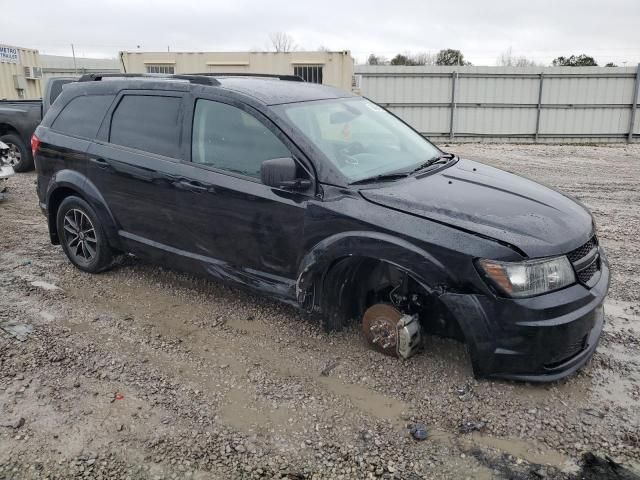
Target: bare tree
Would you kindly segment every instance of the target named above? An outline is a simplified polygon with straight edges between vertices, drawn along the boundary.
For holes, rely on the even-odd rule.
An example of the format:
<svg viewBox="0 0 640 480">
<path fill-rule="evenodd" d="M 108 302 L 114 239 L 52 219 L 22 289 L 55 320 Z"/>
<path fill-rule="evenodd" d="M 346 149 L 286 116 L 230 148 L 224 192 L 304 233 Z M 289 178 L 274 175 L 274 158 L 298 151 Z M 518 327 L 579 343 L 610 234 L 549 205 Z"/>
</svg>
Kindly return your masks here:
<svg viewBox="0 0 640 480">
<path fill-rule="evenodd" d="M 275 52 L 282 52 L 284 53 L 294 51 L 296 47 L 294 40 L 292 36 L 285 32 L 275 32 L 270 34 L 269 35 L 271 45 Z"/>
<path fill-rule="evenodd" d="M 367 59 L 366 64 L 371 65 L 385 65 L 389 63 L 389 61 L 386 57 L 382 56 L 374 55 L 376 54 L 371 53 Z"/>
<path fill-rule="evenodd" d="M 497 60 L 497 66 L 523 67 L 536 66 L 535 62 L 523 56 L 517 57 L 513 55 L 511 46 L 505 52 L 501 53 Z"/>
<path fill-rule="evenodd" d="M 436 56 L 432 54 L 424 52 L 417 53 L 413 54 L 409 52 L 404 52 L 406 53 L 398 54 L 389 61 L 391 65 L 415 66 L 432 65 L 436 65 Z"/>
<path fill-rule="evenodd" d="M 416 65 L 436 65 L 436 56 L 430 53 L 424 52 L 419 53 L 410 56 L 415 64 Z"/>
</svg>

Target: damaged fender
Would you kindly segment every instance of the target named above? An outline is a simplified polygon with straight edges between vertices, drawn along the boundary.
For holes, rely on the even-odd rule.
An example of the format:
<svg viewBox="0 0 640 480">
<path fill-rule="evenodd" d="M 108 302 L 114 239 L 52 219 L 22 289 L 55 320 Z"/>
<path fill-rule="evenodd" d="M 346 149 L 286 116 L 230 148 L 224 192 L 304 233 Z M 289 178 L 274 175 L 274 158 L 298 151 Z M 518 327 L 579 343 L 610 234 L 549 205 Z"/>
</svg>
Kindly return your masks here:
<svg viewBox="0 0 640 480">
<path fill-rule="evenodd" d="M 388 263 L 407 273 L 431 294 L 442 284 L 450 285 L 457 283 L 441 262 L 426 251 L 401 238 L 378 232 L 366 231 L 349 231 L 330 236 L 318 243 L 306 254 L 301 263 L 296 283 L 296 295 L 298 302 L 308 310 L 318 310 L 325 291 L 324 285 L 326 276 L 334 264 L 340 260 L 351 257 L 369 258 Z"/>
</svg>

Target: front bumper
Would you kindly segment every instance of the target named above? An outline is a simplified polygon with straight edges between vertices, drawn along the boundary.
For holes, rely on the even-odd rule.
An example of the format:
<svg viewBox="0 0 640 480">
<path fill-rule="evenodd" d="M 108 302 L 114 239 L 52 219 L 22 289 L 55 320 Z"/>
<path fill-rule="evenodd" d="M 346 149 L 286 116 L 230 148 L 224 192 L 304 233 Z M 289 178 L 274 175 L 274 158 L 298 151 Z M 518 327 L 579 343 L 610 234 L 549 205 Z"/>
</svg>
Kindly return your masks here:
<svg viewBox="0 0 640 480">
<path fill-rule="evenodd" d="M 0 180 L 8 178 L 14 175 L 14 170 L 12 166 L 8 165 L 0 165 Z"/>
<path fill-rule="evenodd" d="M 559 291 L 527 299 L 511 299 L 477 295 L 444 294 L 440 298 L 456 318 L 465 335 L 475 374 L 479 376 L 538 382 L 556 381 L 579 370 L 592 356 L 596 349 L 604 324 L 604 309 L 603 304 L 609 285 L 609 267 L 603 254 L 600 277 L 595 285 L 590 288 L 577 284 Z"/>
<path fill-rule="evenodd" d="M 14 171 L 12 166 L 8 165 L 0 165 L 0 201 L 5 200 L 6 190 L 6 185 L 5 180 L 10 177 L 14 175 Z"/>
</svg>

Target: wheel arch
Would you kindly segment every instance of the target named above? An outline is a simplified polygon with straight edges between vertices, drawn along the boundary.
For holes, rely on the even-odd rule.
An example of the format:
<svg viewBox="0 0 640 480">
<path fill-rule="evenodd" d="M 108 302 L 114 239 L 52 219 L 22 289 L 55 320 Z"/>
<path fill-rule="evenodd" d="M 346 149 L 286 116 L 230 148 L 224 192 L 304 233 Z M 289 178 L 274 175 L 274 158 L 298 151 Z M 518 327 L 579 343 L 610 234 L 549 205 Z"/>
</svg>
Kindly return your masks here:
<svg viewBox="0 0 640 480">
<path fill-rule="evenodd" d="M 359 275 L 373 264 L 384 263 L 407 275 L 421 287 L 427 294 L 436 298 L 445 290 L 456 290 L 451 287 L 456 281 L 441 262 L 427 251 L 402 238 L 377 232 L 362 231 L 341 233 L 330 237 L 318 243 L 302 260 L 296 285 L 297 301 L 307 309 L 319 313 L 322 317 L 325 327 L 332 329 L 348 321 L 349 306 L 344 302 L 352 302 L 354 298 L 344 294 L 348 288 L 357 288 Z"/>
<path fill-rule="evenodd" d="M 14 134 L 18 136 L 20 138 L 22 138 L 17 128 L 10 124 L 5 122 L 0 122 L 0 136 L 10 134 Z"/>
<path fill-rule="evenodd" d="M 72 170 L 61 170 L 56 173 L 50 182 L 46 193 L 47 219 L 51 242 L 55 244 L 60 244 L 56 221 L 58 209 L 64 199 L 72 195 L 78 196 L 88 203 L 95 211 L 111 247 L 117 249 L 122 249 L 116 221 L 102 196 L 95 185 L 79 172 Z"/>
</svg>

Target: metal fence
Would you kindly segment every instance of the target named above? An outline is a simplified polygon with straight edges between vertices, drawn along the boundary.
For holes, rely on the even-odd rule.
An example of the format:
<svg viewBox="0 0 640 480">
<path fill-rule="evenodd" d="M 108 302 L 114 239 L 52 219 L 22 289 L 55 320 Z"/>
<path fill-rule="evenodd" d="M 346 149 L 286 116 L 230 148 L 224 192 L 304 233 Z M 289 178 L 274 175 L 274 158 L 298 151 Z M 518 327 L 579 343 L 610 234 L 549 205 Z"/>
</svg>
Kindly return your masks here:
<svg viewBox="0 0 640 480">
<path fill-rule="evenodd" d="M 436 140 L 466 141 L 579 142 L 604 142 L 637 141 L 640 137 L 640 121 L 637 116 L 640 81 L 640 65 L 636 67 L 434 67 L 355 66 L 356 85 L 361 94 L 386 107 L 409 123 L 424 135 Z"/>
</svg>

